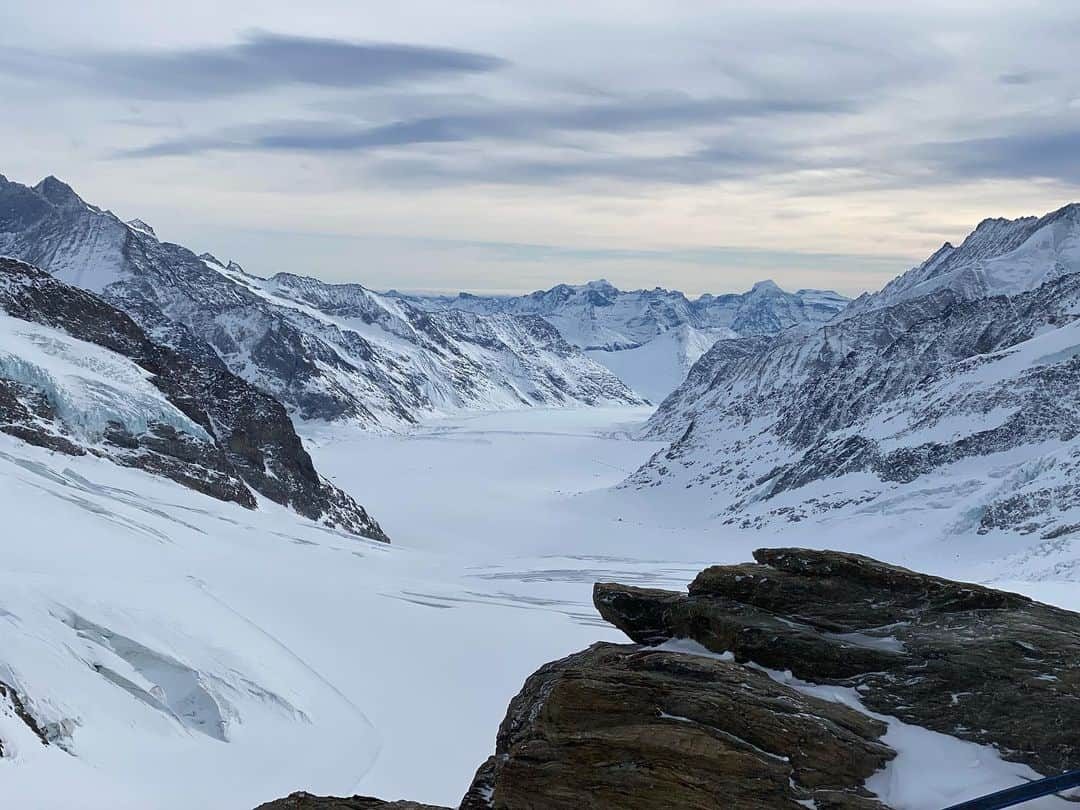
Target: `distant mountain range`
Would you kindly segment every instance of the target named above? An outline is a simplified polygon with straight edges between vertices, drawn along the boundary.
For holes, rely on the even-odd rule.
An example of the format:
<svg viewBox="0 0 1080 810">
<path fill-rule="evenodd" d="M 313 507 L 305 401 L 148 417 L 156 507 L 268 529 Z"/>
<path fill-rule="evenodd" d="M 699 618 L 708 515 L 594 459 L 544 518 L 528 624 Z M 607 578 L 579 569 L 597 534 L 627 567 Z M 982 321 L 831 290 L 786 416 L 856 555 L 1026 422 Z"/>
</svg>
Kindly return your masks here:
<svg viewBox="0 0 1080 810">
<path fill-rule="evenodd" d="M 69 186 L 50 176 L 31 188 L 0 177 L 0 255 L 6 254 L 46 269 L 61 281 L 94 292 L 134 318 L 155 341 L 207 366 L 227 368 L 282 401 L 293 414 L 305 419 L 350 420 L 362 425 L 393 427 L 418 421 L 422 416 L 463 410 L 610 403 L 633 404 L 642 401 L 627 385 L 565 341 L 547 321 L 534 315 L 427 312 L 400 300 L 378 295 L 357 284 L 334 285 L 286 272 L 267 279 L 244 272 L 238 265 L 158 240 L 152 228 L 140 220 L 125 221 L 82 200 Z"/>
<path fill-rule="evenodd" d="M 988 533 L 1001 530 L 1040 533 L 1047 542 L 1080 529 L 1080 231 L 1080 205 L 1071 205 L 1040 218 L 984 221 L 958 248 L 947 244 L 926 261 L 873 294 L 863 295 L 828 324 L 799 326 L 780 333 L 718 342 L 696 362 L 685 382 L 665 400 L 647 425 L 647 435 L 666 438 L 672 443 L 629 479 L 627 486 L 684 492 L 729 522 L 750 526 L 803 521 L 847 521 L 933 510 L 933 531 Z"/>
<path fill-rule="evenodd" d="M 603 279 L 576 286 L 561 284 L 547 290 L 516 297 L 484 296 L 462 293 L 452 296 L 419 296 L 391 291 L 387 294 L 431 312 L 460 311 L 489 315 L 500 314 L 539 316 L 551 323 L 567 341 L 613 371 L 638 392 L 658 402 L 678 385 L 694 362 L 718 339 L 776 333 L 795 325 L 825 323 L 848 305 L 848 299 L 831 291 L 801 290 L 789 294 L 770 281 L 759 282 L 743 294 L 705 295 L 691 300 L 681 292 L 664 289 L 621 291 Z"/>
</svg>

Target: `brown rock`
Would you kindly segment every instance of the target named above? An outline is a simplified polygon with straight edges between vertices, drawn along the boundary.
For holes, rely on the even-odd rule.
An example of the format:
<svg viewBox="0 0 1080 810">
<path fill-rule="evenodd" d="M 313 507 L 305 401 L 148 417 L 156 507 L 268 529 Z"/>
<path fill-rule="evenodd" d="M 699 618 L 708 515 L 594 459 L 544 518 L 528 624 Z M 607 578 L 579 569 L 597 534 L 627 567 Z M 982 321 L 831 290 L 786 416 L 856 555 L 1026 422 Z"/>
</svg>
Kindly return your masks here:
<svg viewBox="0 0 1080 810">
<path fill-rule="evenodd" d="M 700 574 L 685 594 L 598 583 L 593 598 L 602 615 L 640 643 L 653 644 L 672 637 L 688 637 L 716 652 L 730 651 L 738 660 L 791 671 L 802 680 L 856 687 L 869 709 L 960 738 L 996 746 L 1005 758 L 1026 763 L 1047 774 L 1080 766 L 1080 615 L 1035 602 L 1023 596 L 924 575 L 854 554 L 796 549 L 768 549 L 755 552 L 756 564 L 711 567 Z"/>
<path fill-rule="evenodd" d="M 597 644 L 585 651 L 540 668 L 513 700 L 499 731 L 495 755 L 482 765 L 461 807 L 539 810 L 682 808 L 688 809 L 801 808 L 799 801 L 816 800 L 819 807 L 881 808 L 862 787 L 864 780 L 895 755 L 877 739 L 885 732 L 885 725 L 839 704 L 818 700 L 777 683 L 764 674 L 727 661 L 676 652 L 651 650 L 634 645 Z"/>
</svg>

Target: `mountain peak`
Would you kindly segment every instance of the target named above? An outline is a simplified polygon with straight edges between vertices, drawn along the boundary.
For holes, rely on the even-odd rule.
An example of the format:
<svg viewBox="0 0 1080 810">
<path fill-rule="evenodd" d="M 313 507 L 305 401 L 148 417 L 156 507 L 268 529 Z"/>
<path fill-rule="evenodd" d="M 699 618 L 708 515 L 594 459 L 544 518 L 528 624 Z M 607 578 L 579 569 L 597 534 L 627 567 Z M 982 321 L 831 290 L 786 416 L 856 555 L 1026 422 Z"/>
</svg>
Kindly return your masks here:
<svg viewBox="0 0 1080 810">
<path fill-rule="evenodd" d="M 49 175 L 34 186 L 33 190 L 46 199 L 57 205 L 84 204 L 82 200 L 70 186 L 57 178 L 53 175 Z"/>
<path fill-rule="evenodd" d="M 584 286 L 589 289 L 594 289 L 608 291 L 618 291 L 617 288 L 606 279 L 602 278 L 587 282 Z"/>
<path fill-rule="evenodd" d="M 750 292 L 782 292 L 781 288 L 772 279 L 766 279 L 754 283 Z"/>
</svg>

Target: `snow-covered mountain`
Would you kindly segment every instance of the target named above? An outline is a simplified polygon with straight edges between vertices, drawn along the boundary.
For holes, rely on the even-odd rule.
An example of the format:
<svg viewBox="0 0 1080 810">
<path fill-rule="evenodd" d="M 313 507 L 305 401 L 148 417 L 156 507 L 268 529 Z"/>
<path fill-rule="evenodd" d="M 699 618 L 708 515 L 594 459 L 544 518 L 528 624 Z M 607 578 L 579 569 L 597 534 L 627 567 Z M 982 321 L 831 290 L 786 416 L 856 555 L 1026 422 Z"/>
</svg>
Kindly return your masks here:
<svg viewBox="0 0 1080 810">
<path fill-rule="evenodd" d="M 1049 542 L 1080 527 L 1080 276 L 1077 249 L 1080 232 L 1080 207 L 1070 206 L 1041 218 L 985 221 L 958 249 L 946 248 L 878 293 L 858 300 L 841 317 L 825 325 L 797 327 L 778 334 L 719 342 L 695 364 L 684 384 L 666 399 L 648 424 L 646 433 L 672 442 L 626 482 L 632 487 L 677 487 L 736 524 L 756 527 L 778 521 L 835 521 L 875 513 L 899 514 L 933 509 L 936 528 L 946 524 L 951 532 L 1039 531 Z"/>
<path fill-rule="evenodd" d="M 691 300 L 681 292 L 658 287 L 651 290 L 621 291 L 603 279 L 576 286 L 561 284 L 550 289 L 516 297 L 480 296 L 464 293 L 453 296 L 407 296 L 395 291 L 388 293 L 429 310 L 454 309 L 479 313 L 506 313 L 539 315 L 551 322 L 570 343 L 583 349 L 613 351 L 635 348 L 670 330 L 684 325 L 699 330 L 715 330 L 716 335 L 728 337 L 775 333 L 796 324 L 825 322 L 846 306 L 849 300 L 831 291 L 802 290 L 792 293 L 784 292 L 772 281 L 757 282 L 750 291 L 741 294 L 707 295 Z"/>
<path fill-rule="evenodd" d="M 428 313 L 400 300 L 378 295 L 358 285 L 333 285 L 285 272 L 267 280 L 244 272 L 240 267 L 157 239 L 151 227 L 138 219 L 128 223 L 83 201 L 71 188 L 51 176 L 32 188 L 0 178 L 0 251 L 44 268 L 63 281 L 95 292 L 133 317 L 154 339 L 208 366 L 226 367 L 271 394 L 304 419 L 350 419 L 369 426 L 409 423 L 426 414 L 462 410 L 573 404 L 634 403 L 641 401 L 625 384 L 563 340 L 547 322 L 535 316 L 507 314 Z"/>
<path fill-rule="evenodd" d="M 941 289 L 949 289 L 962 298 L 972 299 L 997 295 L 1014 295 L 1070 273 L 1080 272 L 1080 204 L 1072 204 L 1040 217 L 1029 216 L 1013 220 L 1000 218 L 983 220 L 958 248 L 947 242 L 923 263 L 895 279 L 878 292 L 859 296 L 845 312 L 845 318 L 921 297 Z"/>
<path fill-rule="evenodd" d="M 684 379 L 692 364 L 717 340 L 750 335 L 773 334 L 795 325 L 827 322 L 848 304 L 848 299 L 830 291 L 804 290 L 789 294 L 767 279 L 743 294 L 707 295 L 689 300 L 682 292 L 663 289 L 621 291 L 603 279 L 576 286 L 561 284 L 547 290 L 516 297 L 480 296 L 462 292 L 455 296 L 409 296 L 392 290 L 389 294 L 432 312 L 461 311 L 486 314 L 507 313 L 540 316 L 552 324 L 568 342 L 584 350 L 592 359 L 612 371 L 639 393 L 658 403 Z"/>
<path fill-rule="evenodd" d="M 0 257 L 0 432 L 68 456 L 95 456 L 162 476 L 217 499 L 255 509 L 260 496 L 291 508 L 312 520 L 374 539 L 387 539 L 378 525 L 351 497 L 319 477 L 284 408 L 274 399 L 223 368 L 199 365 L 185 356 L 154 343 L 131 318 L 94 295 L 66 285 L 44 271 L 16 260 Z"/>
</svg>

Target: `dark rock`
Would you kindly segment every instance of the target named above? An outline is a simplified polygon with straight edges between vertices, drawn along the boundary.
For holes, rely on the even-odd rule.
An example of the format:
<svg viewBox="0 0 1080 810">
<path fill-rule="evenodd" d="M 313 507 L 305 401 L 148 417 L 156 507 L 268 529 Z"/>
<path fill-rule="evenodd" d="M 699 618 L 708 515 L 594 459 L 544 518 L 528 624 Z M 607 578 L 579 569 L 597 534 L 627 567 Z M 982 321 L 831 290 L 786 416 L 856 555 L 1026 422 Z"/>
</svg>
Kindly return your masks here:
<svg viewBox="0 0 1080 810">
<path fill-rule="evenodd" d="M 87 451 L 71 440 L 57 420 L 55 412 L 48 400 L 41 391 L 13 380 L 0 378 L 0 432 L 6 433 L 31 444 L 69 455 L 85 455 Z"/>
<path fill-rule="evenodd" d="M 406 801 L 385 801 L 375 798 L 359 796 L 341 798 L 333 797 L 322 797 L 303 792 L 296 792 L 287 797 L 259 805 L 255 810 L 376 810 L 380 809 L 387 810 L 450 810 L 446 808 Z"/>
<path fill-rule="evenodd" d="M 756 564 L 711 567 L 699 574 L 686 594 L 598 583 L 593 598 L 602 615 L 639 643 L 652 644 L 671 638 L 691 638 L 714 652 L 731 652 L 738 661 L 789 671 L 807 681 L 856 687 L 868 709 L 976 743 L 994 745 L 1004 758 L 1028 764 L 1045 774 L 1080 766 L 1080 616 L 1015 594 L 924 575 L 853 554 L 795 549 L 771 549 L 755 551 Z"/>
<path fill-rule="evenodd" d="M 30 729 L 43 745 L 49 744 L 46 732 L 28 709 L 22 697 L 17 690 L 0 680 L 0 699 L 6 700 L 11 706 L 16 716 Z M 0 738 L 0 757 L 4 756 L 3 738 Z"/>
</svg>

